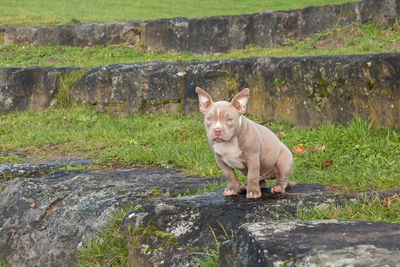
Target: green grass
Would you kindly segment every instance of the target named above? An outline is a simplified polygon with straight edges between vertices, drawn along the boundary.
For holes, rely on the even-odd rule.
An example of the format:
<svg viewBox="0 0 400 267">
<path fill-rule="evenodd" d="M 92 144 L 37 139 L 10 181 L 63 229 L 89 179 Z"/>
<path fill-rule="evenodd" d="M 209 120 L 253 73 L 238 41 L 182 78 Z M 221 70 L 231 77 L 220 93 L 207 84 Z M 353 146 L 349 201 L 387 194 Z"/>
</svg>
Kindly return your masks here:
<svg viewBox="0 0 400 267">
<path fill-rule="evenodd" d="M 72 101 L 70 95 L 70 90 L 76 82 L 79 79 L 88 71 L 86 70 L 75 71 L 77 70 L 73 71 L 68 71 L 62 74 L 60 78 L 60 85 L 58 91 L 54 100 L 54 104 L 51 108 L 68 108 L 72 106 Z"/>
<path fill-rule="evenodd" d="M 205 131 L 202 124 L 203 117 L 199 113 L 183 116 L 178 114 L 150 115 L 131 115 L 125 118 L 118 118 L 83 107 L 75 107 L 68 109 L 53 109 L 37 113 L 29 112 L 4 114 L 0 115 L 0 126 L 3 130 L 0 136 L 0 152 L 13 151 L 20 151 L 30 154 L 50 157 L 76 155 L 94 159 L 95 163 L 107 167 L 119 167 L 137 165 L 147 166 L 151 165 L 169 168 L 180 168 L 194 175 L 213 176 L 223 174 L 215 162 L 212 152 L 208 146 Z M 281 140 L 291 149 L 300 145 L 307 147 L 317 147 L 326 146 L 325 151 L 313 151 L 294 155 L 295 165 L 291 180 L 298 182 L 341 185 L 344 192 L 357 191 L 372 191 L 399 187 L 400 174 L 400 130 L 395 128 L 372 129 L 371 122 L 356 118 L 347 125 L 336 125 L 325 123 L 318 127 L 310 129 L 300 129 L 285 121 L 265 124 L 276 133 L 285 132 L 286 136 Z M 333 165 L 321 169 L 322 162 L 332 159 Z"/>
<path fill-rule="evenodd" d="M 216 267 L 220 266 L 219 261 L 220 242 L 218 240 L 213 229 L 209 226 L 211 232 L 215 240 L 213 246 L 209 248 L 204 249 L 204 252 L 196 252 L 192 254 L 196 255 L 200 255 L 198 256 L 194 256 L 193 258 L 200 266 L 205 267 Z M 223 225 L 220 225 L 222 228 L 225 234 L 226 239 L 229 241 L 230 237 L 222 226 Z"/>
<path fill-rule="evenodd" d="M 74 156 L 92 158 L 99 166 L 112 168 L 136 165 L 183 169 L 192 175 L 213 176 L 223 174 L 215 162 L 212 152 L 208 146 L 201 115 L 197 113 L 186 116 L 176 114 L 164 115 L 133 115 L 123 118 L 118 118 L 83 107 L 74 107 L 69 98 L 69 87 L 85 71 L 81 73 L 65 73 L 61 79 L 61 87 L 56 100 L 56 105 L 47 111 L 35 113 L 31 112 L 0 114 L 0 162 L 22 162 L 19 157 L 1 155 L 10 151 L 27 153 L 39 157 Z M 318 183 L 340 185 L 344 192 L 361 192 L 399 188 L 400 170 L 400 128 L 372 129 L 371 122 L 356 118 L 347 125 L 335 125 L 327 123 L 313 129 L 300 129 L 285 121 L 264 124 L 276 133 L 285 132 L 286 136 L 281 140 L 291 149 L 300 145 L 311 147 L 326 145 L 325 151 L 313 151 L 294 155 L 295 167 L 291 180 L 304 183 Z M 187 53 L 169 53 L 147 50 L 140 44 L 134 47 L 119 45 L 86 48 L 51 46 L 32 46 L 0 45 L 0 67 L 27 67 L 37 65 L 48 67 L 61 67 L 68 66 L 91 67 L 108 64 L 153 61 L 193 61 L 266 56 L 284 57 L 297 56 L 400 52 L 400 25 L 397 23 L 389 27 L 381 27 L 374 25 L 353 25 L 318 34 L 312 40 L 304 41 L 293 41 L 271 48 L 258 48 L 250 45 L 246 49 L 217 55 L 203 56 Z M 299 1 L 257 0 L 230 1 L 226 0 L 125 1 L 117 0 L 54 1 L 0 0 L 0 25 L 53 25 L 98 22 L 122 21 L 182 16 L 189 17 L 251 13 L 267 10 L 276 10 L 302 8 L 311 5 L 340 4 L 350 1 L 340 0 L 305 0 Z M 299 210 L 299 219 L 332 219 L 385 221 L 399 223 L 400 202 L 397 195 L 383 200 L 370 199 L 346 204 L 342 207 L 332 206 Z M 119 229 L 122 220 L 131 206 L 117 213 L 99 236 L 91 240 L 86 246 L 79 249 L 78 262 L 80 266 L 128 266 L 127 260 L 128 252 L 127 244 Z M 207 249 L 196 261 L 203 266 L 213 266 L 217 265 L 219 245 L 217 241 L 214 247 Z M 333 165 L 321 169 L 321 163 L 332 159 Z M 214 190 L 219 184 L 210 184 L 206 190 Z M 0 33 L 0 43 L 3 43 L 4 34 Z M 84 168 L 79 166 L 66 169 Z M 7 265 L 0 261 L 0 266 Z"/>
<path fill-rule="evenodd" d="M 376 221 L 383 222 L 400 223 L 400 195 L 394 195 L 383 200 L 375 198 L 367 198 L 361 201 L 352 202 L 348 202 L 343 206 L 336 206 L 332 204 L 327 207 L 315 207 L 308 209 L 301 208 L 298 212 L 298 219 L 307 220 L 315 220 L 336 219 L 345 220 L 368 221 Z"/>
<path fill-rule="evenodd" d="M 199 175 L 213 175 L 221 173 L 216 166 L 209 150 L 201 121 L 201 117 L 197 114 L 186 116 L 176 115 L 133 115 L 126 118 L 117 118 L 104 114 L 99 113 L 87 108 L 74 108 L 72 109 L 53 109 L 46 112 L 36 113 L 32 112 L 4 114 L 0 115 L 0 125 L 4 130 L 0 137 L 0 151 L 17 150 L 39 155 L 55 156 L 76 154 L 85 156 L 94 159 L 96 163 L 111 167 L 115 166 L 142 165 L 155 165 L 168 168 L 172 167 L 183 168 Z"/>
<path fill-rule="evenodd" d="M 283 2 L 279 0 L 236 0 L 232 1 L 228 0 L 171 0 L 167 1 L 145 0 L 137 0 L 133 1 L 121 0 L 84 0 L 86 1 L 72 0 L 67 1 L 57 0 L 50 1 L 42 0 L 0 0 L 0 25 L 53 25 L 81 23 L 123 21 L 172 17 L 194 17 L 220 15 L 227 15 L 253 13 L 268 10 L 297 9 L 313 5 L 340 4 L 352 1 L 346 0 L 291 0 Z"/>
<path fill-rule="evenodd" d="M 127 260 L 128 254 L 128 246 L 126 241 L 120 230 L 120 226 L 122 221 L 125 216 L 133 207 L 129 206 L 120 210 L 120 211 L 115 214 L 109 224 L 103 229 L 99 229 L 100 235 L 89 241 L 87 245 L 78 249 L 78 266 L 130 266 Z"/>
<path fill-rule="evenodd" d="M 13 156 L 8 156 L 0 155 L 0 164 L 9 163 L 20 163 L 24 161 L 20 158 L 16 156 L 12 155 Z"/>
<path fill-rule="evenodd" d="M 44 46 L 28 45 L 24 46 L 14 45 L 0 45 L 0 67 L 26 67 L 38 65 L 45 67 L 63 67 L 67 66 L 88 67 L 120 63 L 127 63 L 153 61 L 165 61 L 169 62 L 184 61 L 218 60 L 222 59 L 271 56 L 276 57 L 323 55 L 357 54 L 395 52 L 400 52 L 400 23 L 387 27 L 383 27 L 372 24 L 366 25 L 351 25 L 339 29 L 318 34 L 313 39 L 306 41 L 294 41 L 270 48 L 257 48 L 253 46 L 249 46 L 242 50 L 233 51 L 223 54 L 203 56 L 187 52 L 173 53 L 168 52 L 147 50 L 140 44 L 133 47 L 124 44 L 118 45 L 100 46 L 84 48 L 52 45 Z"/>
<path fill-rule="evenodd" d="M 185 116 L 176 114 L 162 115 L 133 115 L 123 118 L 115 117 L 83 107 L 74 107 L 67 109 L 52 109 L 42 112 L 18 112 L 0 115 L 0 152 L 11 151 L 20 151 L 46 157 L 78 155 L 94 159 L 96 163 L 108 167 L 117 167 L 135 165 L 154 165 L 170 168 L 182 168 L 189 173 L 208 176 L 221 174 L 208 145 L 202 123 L 203 117 L 198 113 Z M 356 118 L 347 125 L 335 125 L 327 123 L 315 128 L 301 129 L 286 121 L 277 121 L 273 123 L 263 123 L 276 133 L 284 132 L 283 142 L 291 149 L 297 146 L 316 147 L 326 145 L 325 151 L 312 151 L 294 155 L 295 165 L 292 181 L 307 183 L 325 183 L 343 186 L 343 191 L 366 191 L 399 188 L 400 170 L 400 129 L 391 128 L 371 129 L 371 122 Z M 115 216 L 105 230 L 100 230 L 100 235 L 89 242 L 87 246 L 80 248 L 78 256 L 80 266 L 127 266 L 127 244 L 119 230 L 120 222 L 129 209 L 124 209 Z M 300 219 L 326 219 L 373 220 L 399 222 L 399 202 L 397 197 L 384 200 L 366 200 L 361 202 L 349 203 L 342 208 L 333 206 L 303 210 L 299 212 Z M 218 242 L 213 247 L 203 250 L 197 258 L 197 262 L 203 266 L 216 266 L 218 255 Z M 321 169 L 321 164 L 327 160 L 334 160 L 331 166 Z M 214 190 L 216 185 L 210 184 L 210 190 Z"/>
</svg>

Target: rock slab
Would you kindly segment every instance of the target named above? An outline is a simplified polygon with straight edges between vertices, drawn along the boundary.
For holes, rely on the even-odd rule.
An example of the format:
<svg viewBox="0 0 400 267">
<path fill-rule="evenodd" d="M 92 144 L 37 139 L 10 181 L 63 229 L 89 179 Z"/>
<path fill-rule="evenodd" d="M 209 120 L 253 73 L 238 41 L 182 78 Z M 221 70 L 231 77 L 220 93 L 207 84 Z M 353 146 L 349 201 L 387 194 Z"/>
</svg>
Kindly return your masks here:
<svg viewBox="0 0 400 267">
<path fill-rule="evenodd" d="M 195 88 L 198 86 L 210 93 L 214 100 L 229 100 L 234 94 L 247 87 L 251 90 L 247 113 L 267 121 L 279 118 L 283 118 L 301 126 L 313 126 L 325 121 L 347 123 L 356 114 L 366 119 L 370 118 L 378 125 L 400 125 L 400 84 L 398 78 L 400 74 L 400 52 L 391 54 L 332 56 L 269 58 L 270 57 L 204 62 L 163 63 L 159 62 L 112 65 L 91 69 L 71 89 L 71 97 L 75 102 L 95 105 L 98 111 L 109 111 L 117 113 L 136 113 L 169 112 L 174 111 L 187 113 L 199 110 Z"/>
<path fill-rule="evenodd" d="M 23 111 L 28 110 L 37 111 L 46 109 L 52 105 L 55 98 L 59 91 L 61 77 L 64 73 L 82 70 L 79 68 L 55 68 L 33 67 L 27 68 L 0 68 L 0 113 L 12 111 Z"/>
<path fill-rule="evenodd" d="M 125 205 L 146 198 L 157 196 L 175 196 L 188 192 L 192 192 L 218 179 L 186 176 L 176 170 L 135 168 L 129 169 L 102 171 L 57 171 L 44 177 L 26 178 L 17 178 L 11 181 L 0 195 L 0 259 L 13 266 L 75 266 L 77 262 L 76 254 L 78 247 L 83 246 L 92 238 L 99 234 L 97 228 L 103 228 L 115 212 Z"/>
<path fill-rule="evenodd" d="M 400 224 L 372 222 L 328 220 L 314 221 L 298 221 L 284 221 L 249 223 L 241 226 L 233 239 L 222 244 L 220 250 L 220 266 L 319 266 L 399 266 L 400 258 Z"/>
<path fill-rule="evenodd" d="M 370 117 L 376 126 L 400 126 L 400 84 L 398 78 L 400 74 L 400 53 L 389 54 L 273 58 L 266 57 L 204 62 L 189 62 L 175 63 L 155 62 L 111 65 L 93 68 L 82 75 L 82 69 L 46 68 L 37 67 L 24 69 L 0 69 L 0 112 L 31 109 L 36 110 L 46 109 L 51 106 L 60 88 L 60 80 L 63 73 L 76 71 L 77 79 L 71 90 L 71 101 L 95 106 L 98 111 L 108 111 L 116 114 L 181 112 L 185 114 L 198 110 L 198 102 L 195 90 L 196 86 L 203 88 L 216 100 L 227 100 L 244 88 L 250 88 L 251 92 L 247 113 L 260 119 L 268 121 L 281 118 L 291 121 L 300 126 L 314 126 L 326 121 L 346 123 L 356 114 L 366 119 Z"/>
<path fill-rule="evenodd" d="M 236 231 L 242 224 L 260 222 L 270 222 L 284 218 L 296 218 L 298 207 L 312 207 L 317 205 L 342 204 L 346 200 L 355 200 L 361 196 L 353 195 L 328 193 L 332 188 L 321 185 L 299 184 L 295 187 L 290 189 L 285 195 L 270 194 L 270 188 L 263 188 L 261 198 L 256 200 L 247 200 L 244 194 L 232 197 L 223 197 L 223 189 L 194 196 L 187 196 L 179 198 L 159 198 L 138 202 L 135 208 L 127 214 L 121 226 L 122 231 L 126 237 L 129 247 L 129 260 L 132 266 L 193 266 L 196 262 L 193 257 L 202 257 L 197 252 L 204 252 L 204 249 L 212 247 L 214 243 L 226 240 L 227 236 L 236 235 Z M 215 233 L 216 241 L 213 235 Z"/>
</svg>

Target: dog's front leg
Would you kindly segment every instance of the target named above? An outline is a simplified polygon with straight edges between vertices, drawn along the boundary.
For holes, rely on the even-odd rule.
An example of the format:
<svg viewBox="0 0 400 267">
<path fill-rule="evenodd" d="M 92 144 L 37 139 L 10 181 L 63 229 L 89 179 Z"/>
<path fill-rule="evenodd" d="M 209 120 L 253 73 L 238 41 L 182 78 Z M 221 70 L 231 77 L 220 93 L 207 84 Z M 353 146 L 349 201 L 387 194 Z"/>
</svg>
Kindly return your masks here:
<svg viewBox="0 0 400 267">
<path fill-rule="evenodd" d="M 257 198 L 261 197 L 262 194 L 260 188 L 260 180 L 259 182 L 260 176 L 260 165 L 259 156 L 258 154 L 254 154 L 251 158 L 248 159 L 248 163 L 247 186 L 247 191 L 246 198 Z"/>
<path fill-rule="evenodd" d="M 224 173 L 224 174 L 227 178 L 228 182 L 228 185 L 224 192 L 224 196 L 226 196 L 237 195 L 239 188 L 240 185 L 236 174 L 234 171 L 234 169 L 229 166 L 220 158 L 216 155 L 215 154 L 215 158 L 217 163 L 220 167 Z"/>
</svg>

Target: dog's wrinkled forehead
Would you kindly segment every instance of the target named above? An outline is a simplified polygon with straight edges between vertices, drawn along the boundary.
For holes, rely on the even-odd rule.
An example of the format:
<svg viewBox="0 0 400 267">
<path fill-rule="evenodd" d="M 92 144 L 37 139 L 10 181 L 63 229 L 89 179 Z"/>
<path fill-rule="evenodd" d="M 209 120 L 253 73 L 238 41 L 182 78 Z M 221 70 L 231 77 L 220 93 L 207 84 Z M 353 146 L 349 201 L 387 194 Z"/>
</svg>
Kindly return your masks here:
<svg viewBox="0 0 400 267">
<path fill-rule="evenodd" d="M 222 118 L 228 116 L 237 116 L 239 115 L 235 109 L 229 102 L 223 101 L 219 101 L 214 103 L 213 104 L 208 110 L 207 109 L 206 116 L 210 116 L 216 119 L 219 117 L 220 118 Z"/>
</svg>

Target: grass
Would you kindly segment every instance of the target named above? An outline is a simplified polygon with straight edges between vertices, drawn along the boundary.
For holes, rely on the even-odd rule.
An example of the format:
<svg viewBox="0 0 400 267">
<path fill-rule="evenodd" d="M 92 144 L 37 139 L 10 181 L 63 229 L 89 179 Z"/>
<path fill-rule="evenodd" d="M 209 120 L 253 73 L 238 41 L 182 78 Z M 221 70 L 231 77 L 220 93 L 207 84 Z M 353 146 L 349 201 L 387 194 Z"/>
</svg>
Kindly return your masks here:
<svg viewBox="0 0 400 267">
<path fill-rule="evenodd" d="M 327 207 L 317 208 L 319 207 L 313 207 L 310 209 L 300 209 L 298 212 L 298 219 L 305 220 L 317 220 L 334 219 L 345 220 L 368 221 L 388 222 L 395 223 L 400 223 L 400 196 L 397 194 L 382 200 L 375 198 L 366 198 L 360 201 L 352 202 L 347 202 L 343 207 L 336 206 L 332 204 Z"/>
<path fill-rule="evenodd" d="M 31 112 L 0 114 L 0 163 L 21 162 L 20 158 L 2 152 L 24 152 L 38 157 L 75 156 L 94 159 L 95 163 L 103 167 L 112 168 L 136 165 L 183 169 L 190 174 L 205 176 L 222 175 L 208 146 L 202 123 L 202 116 L 198 113 L 185 116 L 177 114 L 151 115 L 147 116 L 136 114 L 121 119 L 83 107 L 73 107 L 68 92 L 72 84 L 82 73 L 65 73 L 61 78 L 61 87 L 56 100 L 56 105 L 47 111 L 35 113 Z M 318 127 L 310 129 L 300 129 L 285 121 L 269 123 L 261 122 L 276 133 L 284 132 L 286 136 L 281 139 L 291 149 L 298 146 L 313 147 L 327 146 L 324 151 L 312 151 L 294 155 L 295 165 L 292 181 L 307 183 L 326 183 L 342 186 L 343 192 L 363 192 L 399 188 L 400 170 L 400 128 L 372 129 L 370 121 L 356 118 L 347 125 L 336 125 L 327 122 Z M 258 48 L 250 45 L 245 49 L 217 55 L 203 56 L 187 53 L 169 53 L 147 50 L 140 43 L 136 46 L 118 45 L 86 48 L 51 46 L 32 46 L 0 45 L 0 67 L 27 67 L 37 65 L 48 67 L 62 67 L 67 66 L 92 67 L 100 65 L 149 61 L 192 61 L 267 56 L 283 57 L 288 56 L 332 55 L 395 52 L 400 52 L 400 24 L 396 23 L 388 28 L 374 25 L 352 25 L 318 34 L 309 41 L 293 41 L 271 48 Z M 254 1 L 246 0 L 237 1 L 220 0 L 126 1 L 116 0 L 54 1 L 0 0 L 0 25 L 53 25 L 98 22 L 122 21 L 182 16 L 189 17 L 251 13 L 267 10 L 294 9 L 312 5 L 339 4 L 350 1 L 342 0 L 303 0 L 299 1 L 259 0 Z M 342 207 L 332 205 L 299 210 L 299 219 L 309 220 L 320 219 L 373 220 L 399 223 L 400 198 L 396 195 L 383 200 L 371 199 L 347 203 Z M 99 230 L 100 235 L 79 249 L 78 262 L 80 266 L 128 266 L 127 258 L 128 252 L 127 244 L 119 229 L 122 220 L 131 206 L 117 213 L 104 230 Z M 196 261 L 203 266 L 217 266 L 219 243 L 215 242 L 214 247 L 207 249 Z M 323 163 L 330 160 L 334 163 L 328 167 L 321 168 Z M 207 190 L 214 190 L 219 184 L 210 184 Z M 3 43 L 4 34 L 0 32 L 0 43 Z M 1 261 L 0 266 L 8 266 Z"/>
<path fill-rule="evenodd" d="M 12 0 L 0 0 L 0 25 L 54 25 L 99 22 L 123 21 L 160 18 L 175 17 L 190 17 L 230 15 L 237 14 L 253 13 L 268 10 L 297 9 L 313 5 L 340 4 L 347 2 L 351 2 L 353 0 L 301 0 L 295 1 L 291 0 L 283 2 L 279 0 L 236 0 L 232 1 L 228 0 L 170 0 L 166 1 L 146 0 L 126 1 L 128 0 L 87 0 L 83 1 L 75 0 L 64 1 L 60 0 L 49 1 L 43 0 L 20 0 L 16 1 Z"/>
<path fill-rule="evenodd" d="M 148 50 L 140 44 L 132 47 L 125 44 L 82 48 L 76 47 L 47 45 L 43 46 L 28 45 L 24 46 L 12 45 L 0 45 L 0 67 L 27 67 L 37 65 L 48 67 L 63 67 L 67 66 L 88 67 L 120 63 L 127 63 L 151 61 L 164 61 L 168 62 L 214 60 L 270 56 L 276 57 L 299 56 L 357 54 L 396 52 L 400 52 L 400 22 L 393 25 L 386 27 L 378 26 L 373 24 L 361 25 L 354 24 L 345 27 L 315 35 L 313 39 L 306 41 L 293 41 L 270 48 L 260 48 L 249 46 L 242 50 L 233 51 L 223 54 L 203 56 L 187 52 L 176 53 Z"/>
<path fill-rule="evenodd" d="M 58 91 L 54 100 L 55 100 L 54 105 L 51 107 L 56 108 L 68 108 L 72 106 L 72 101 L 70 97 L 70 90 L 76 82 L 79 79 L 88 71 L 86 70 L 82 70 L 76 71 L 68 71 L 62 74 L 60 78 L 60 85 Z"/>
<path fill-rule="evenodd" d="M 194 175 L 207 176 L 222 175 L 221 171 L 216 164 L 208 143 L 202 123 L 203 118 L 199 113 L 183 116 L 178 114 L 148 115 L 131 115 L 125 118 L 118 118 L 83 107 L 74 107 L 69 109 L 53 109 L 37 113 L 29 112 L 4 114 L 0 115 L 0 126 L 3 130 L 0 136 L 0 152 L 18 151 L 43 157 L 66 156 L 75 155 L 93 159 L 96 164 L 110 168 L 137 165 L 147 166 L 151 165 L 167 168 L 180 168 Z M 294 155 L 295 165 L 292 180 L 297 182 L 341 185 L 344 192 L 366 192 L 399 187 L 400 171 L 400 130 L 396 128 L 371 129 L 372 122 L 356 118 L 347 125 L 337 125 L 325 123 L 318 127 L 309 129 L 298 128 L 285 121 L 264 124 L 276 133 L 284 132 L 286 136 L 281 139 L 291 150 L 297 146 L 314 147 L 327 146 L 324 151 L 312 151 Z M 321 168 L 323 162 L 332 160 L 333 164 L 329 167 Z"/>
<path fill-rule="evenodd" d="M 122 209 L 114 215 L 109 224 L 103 230 L 99 229 L 100 235 L 94 238 L 85 246 L 78 249 L 78 266 L 130 266 L 127 260 L 128 256 L 128 246 L 123 236 L 120 231 L 120 226 L 122 221 L 125 216 L 133 207 L 129 206 Z"/>
<path fill-rule="evenodd" d="M 195 255 L 200 255 L 200 257 L 195 256 L 193 257 L 194 259 L 200 266 L 205 267 L 216 267 L 220 266 L 219 261 L 219 257 L 220 243 L 217 238 L 214 231 L 210 225 L 209 227 L 211 232 L 213 236 L 215 241 L 212 247 L 205 249 L 204 248 L 204 252 L 199 252 L 191 253 Z M 226 231 L 222 225 L 220 225 L 225 234 L 226 239 L 229 240 L 230 238 Z"/>
</svg>

